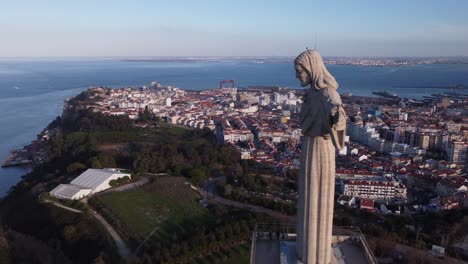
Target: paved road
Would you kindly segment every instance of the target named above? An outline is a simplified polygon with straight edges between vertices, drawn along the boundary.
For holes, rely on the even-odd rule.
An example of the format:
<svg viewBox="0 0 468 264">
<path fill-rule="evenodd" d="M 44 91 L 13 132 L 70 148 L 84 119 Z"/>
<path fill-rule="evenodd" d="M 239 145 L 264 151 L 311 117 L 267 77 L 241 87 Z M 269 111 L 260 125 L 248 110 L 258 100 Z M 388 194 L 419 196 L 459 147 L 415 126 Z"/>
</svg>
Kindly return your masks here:
<svg viewBox="0 0 468 264">
<path fill-rule="evenodd" d="M 255 205 L 248 204 L 226 199 L 210 192 L 214 189 L 213 186 L 217 181 L 221 180 L 221 178 L 215 178 L 206 182 L 204 186 L 204 190 L 198 189 L 198 191 L 203 197 L 212 201 L 218 203 L 239 208 L 246 209 L 256 213 L 264 213 L 270 215 L 270 216 L 280 220 L 285 223 L 296 223 L 296 217 L 287 215 L 270 209 Z"/>
<path fill-rule="evenodd" d="M 204 191 L 219 196 L 219 191 L 217 186 L 218 182 L 226 179 L 226 177 L 225 176 L 221 176 L 219 177 L 213 178 L 205 182 L 204 186 L 203 187 Z"/>
<path fill-rule="evenodd" d="M 111 192 L 119 192 L 128 190 L 139 187 L 149 182 L 149 180 L 147 177 L 143 177 L 143 178 L 135 182 L 130 183 L 114 188 L 109 189 L 104 191 L 97 194 L 95 195 L 98 195 Z"/>
<path fill-rule="evenodd" d="M 99 214 L 88 204 L 88 197 L 81 200 L 86 206 L 92 210 L 92 215 L 103 225 L 114 240 L 116 244 L 118 250 L 118 254 L 123 258 L 129 258 L 133 255 L 131 251 L 124 241 L 113 227 Z M 149 180 L 146 176 L 138 181 L 107 190 L 95 195 L 98 195 L 110 192 L 119 192 L 129 190 L 143 185 L 149 182 Z"/>
<path fill-rule="evenodd" d="M 118 250 L 118 254 L 123 258 L 128 258 L 132 256 L 132 254 L 130 250 L 127 246 L 125 242 L 118 234 L 108 222 L 100 215 L 94 211 L 92 212 L 93 216 L 99 221 L 100 221 L 114 240 L 116 244 Z"/>
<path fill-rule="evenodd" d="M 92 215 L 103 225 L 114 240 L 118 249 L 118 254 L 123 258 L 127 258 L 131 256 L 132 256 L 130 249 L 127 246 L 124 241 L 112 227 L 103 217 L 93 210 L 88 203 L 88 200 L 89 199 L 85 198 L 81 200 L 86 206 L 92 210 Z M 66 210 L 71 211 L 77 213 L 82 213 L 84 212 L 55 202 L 47 199 L 43 199 L 45 203 L 46 202 L 62 208 Z"/>
<path fill-rule="evenodd" d="M 43 199 L 44 202 L 49 203 L 50 203 L 56 206 L 67 210 L 72 212 L 79 213 L 83 213 L 83 211 L 69 207 L 64 205 L 47 199 Z"/>
</svg>

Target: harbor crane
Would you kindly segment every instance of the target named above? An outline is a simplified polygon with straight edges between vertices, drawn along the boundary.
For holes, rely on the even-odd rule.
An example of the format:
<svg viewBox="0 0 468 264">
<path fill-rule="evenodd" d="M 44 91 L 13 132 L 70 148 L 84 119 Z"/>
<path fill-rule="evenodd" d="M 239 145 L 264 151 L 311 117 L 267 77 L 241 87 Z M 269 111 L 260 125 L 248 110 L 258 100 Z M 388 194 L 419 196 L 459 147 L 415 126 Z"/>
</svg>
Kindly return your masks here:
<svg viewBox="0 0 468 264">
<path fill-rule="evenodd" d="M 220 80 L 220 85 L 219 87 L 220 89 L 224 87 L 222 86 L 226 83 L 230 83 L 232 84 L 232 88 L 236 87 L 235 86 L 235 84 L 234 80 L 222 80 L 221 82 Z"/>
</svg>

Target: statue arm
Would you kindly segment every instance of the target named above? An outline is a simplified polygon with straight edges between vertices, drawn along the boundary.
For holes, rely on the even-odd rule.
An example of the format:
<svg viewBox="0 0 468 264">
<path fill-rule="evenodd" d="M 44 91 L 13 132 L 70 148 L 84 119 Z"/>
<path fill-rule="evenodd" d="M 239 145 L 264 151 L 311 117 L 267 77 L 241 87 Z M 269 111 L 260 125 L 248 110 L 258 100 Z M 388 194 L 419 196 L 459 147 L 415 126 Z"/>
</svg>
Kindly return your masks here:
<svg viewBox="0 0 468 264">
<path fill-rule="evenodd" d="M 338 130 L 342 130 L 342 124 L 340 124 L 341 121 L 347 117 L 343 116 L 344 112 L 341 99 L 339 95 L 336 91 L 335 89 L 324 89 L 322 93 L 324 97 L 325 103 L 326 112 L 329 113 L 332 127 L 336 127 Z"/>
<path fill-rule="evenodd" d="M 341 99 L 338 93 L 333 89 L 326 89 L 326 92 L 324 89 L 323 93 L 325 101 L 325 107 L 329 116 L 330 123 L 329 124 L 329 130 L 334 144 L 337 149 L 342 149 L 344 146 L 344 142 L 346 134 L 346 114 L 343 107 Z"/>
</svg>

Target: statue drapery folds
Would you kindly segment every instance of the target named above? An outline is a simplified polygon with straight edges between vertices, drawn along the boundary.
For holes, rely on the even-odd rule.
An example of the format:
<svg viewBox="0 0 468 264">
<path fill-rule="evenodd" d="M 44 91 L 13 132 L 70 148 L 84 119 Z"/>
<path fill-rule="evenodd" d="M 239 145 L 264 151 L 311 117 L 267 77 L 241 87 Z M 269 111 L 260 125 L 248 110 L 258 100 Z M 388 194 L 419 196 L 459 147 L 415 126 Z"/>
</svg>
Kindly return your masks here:
<svg viewBox="0 0 468 264">
<path fill-rule="evenodd" d="M 334 77 L 327 70 L 320 55 L 317 51 L 305 51 L 298 56 L 295 61 L 297 76 L 301 80 L 301 85 L 306 86 L 310 84 L 310 88 L 305 94 L 303 100 L 302 110 L 300 114 L 300 122 L 302 129 L 303 135 L 310 136 L 320 136 L 331 137 L 336 148 L 341 150 L 344 146 L 344 141 L 346 126 L 346 115 L 342 106 L 342 102 L 340 97 L 336 90 L 339 86 Z"/>
<path fill-rule="evenodd" d="M 300 262 L 310 264 L 329 264 L 331 260 L 331 241 L 332 233 L 335 175 L 335 149 L 343 149 L 346 126 L 346 115 L 342 105 L 341 98 L 337 92 L 338 84 L 334 78 L 327 70 L 319 53 L 315 51 L 305 51 L 298 56 L 295 61 L 296 76 L 300 81 L 302 86 L 310 85 L 310 89 L 305 93 L 300 118 L 303 135 L 301 158 L 301 167 L 298 185 L 299 196 L 298 201 L 297 232 L 297 257 Z"/>
</svg>

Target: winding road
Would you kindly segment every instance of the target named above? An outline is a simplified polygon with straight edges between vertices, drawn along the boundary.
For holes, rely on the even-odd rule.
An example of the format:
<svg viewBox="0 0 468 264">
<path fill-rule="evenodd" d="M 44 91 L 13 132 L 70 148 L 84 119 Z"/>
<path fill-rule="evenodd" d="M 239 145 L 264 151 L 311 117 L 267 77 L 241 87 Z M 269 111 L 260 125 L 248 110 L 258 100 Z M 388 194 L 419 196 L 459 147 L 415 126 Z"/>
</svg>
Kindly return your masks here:
<svg viewBox="0 0 468 264">
<path fill-rule="evenodd" d="M 218 195 L 216 185 L 218 181 L 223 179 L 223 177 L 218 177 L 207 181 L 202 189 L 194 188 L 202 197 L 211 201 L 211 202 L 234 207 L 249 210 L 256 213 L 264 213 L 285 223 L 295 223 L 296 216 L 291 216 L 269 209 L 260 206 L 248 204 L 226 199 Z M 85 205 L 85 206 L 91 210 L 92 214 L 104 227 L 113 239 L 117 247 L 119 256 L 123 258 L 128 259 L 134 256 L 130 249 L 127 245 L 125 241 L 111 225 L 98 213 L 89 205 L 88 200 L 89 196 L 81 200 Z M 135 182 L 124 185 L 104 191 L 94 195 L 99 195 L 111 192 L 121 192 L 139 187 L 149 182 L 148 177 L 143 177 L 143 178 Z M 44 201 L 67 210 L 77 213 L 84 213 L 82 211 L 56 203 L 56 202 L 44 199 Z M 141 244 L 139 248 L 145 243 L 148 238 L 152 236 L 156 229 L 154 229 Z"/>
<path fill-rule="evenodd" d="M 132 256 L 133 256 L 130 249 L 128 247 L 125 242 L 110 224 L 100 215 L 97 212 L 93 211 L 92 214 L 106 229 L 111 236 L 114 240 L 116 244 L 118 250 L 118 254 L 123 258 L 128 258 Z"/>
<path fill-rule="evenodd" d="M 120 257 L 127 259 L 133 256 L 132 252 L 125 242 L 113 227 L 98 213 L 89 205 L 88 201 L 88 197 L 81 200 L 92 212 L 92 215 L 104 226 L 107 231 L 111 236 L 115 242 L 117 247 L 118 253 Z M 135 182 L 127 184 L 101 192 L 102 193 L 95 194 L 96 196 L 99 195 L 111 192 L 119 192 L 128 190 L 139 187 L 149 182 L 149 180 L 147 177 L 143 177 L 143 178 Z"/>
<path fill-rule="evenodd" d="M 77 213 L 83 213 L 83 211 L 66 206 L 60 203 L 49 200 L 50 199 L 43 198 L 43 200 L 44 202 L 52 204 L 56 206 L 72 212 Z"/>
<path fill-rule="evenodd" d="M 214 178 L 207 181 L 204 185 L 203 190 L 197 189 L 197 190 L 205 199 L 209 199 L 213 202 L 221 204 L 249 210 L 256 213 L 264 213 L 285 223 L 296 223 L 296 217 L 281 213 L 270 209 L 255 205 L 229 200 L 217 195 L 216 184 L 219 181 L 223 179 L 223 177 L 217 177 L 219 178 Z"/>
</svg>

